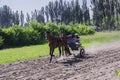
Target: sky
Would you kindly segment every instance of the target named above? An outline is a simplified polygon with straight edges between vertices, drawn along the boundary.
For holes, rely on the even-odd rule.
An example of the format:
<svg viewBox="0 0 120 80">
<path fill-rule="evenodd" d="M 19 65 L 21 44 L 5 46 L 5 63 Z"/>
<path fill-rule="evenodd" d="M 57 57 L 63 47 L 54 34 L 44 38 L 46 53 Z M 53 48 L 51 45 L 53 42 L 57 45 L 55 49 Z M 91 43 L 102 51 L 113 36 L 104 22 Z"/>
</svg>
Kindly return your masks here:
<svg viewBox="0 0 120 80">
<path fill-rule="evenodd" d="M 54 1 L 56 0 L 0 0 L 0 7 L 4 6 L 2 5 L 7 5 L 14 11 L 19 10 L 17 11 L 21 11 L 21 9 L 24 13 L 28 13 L 26 12 L 30 13 L 32 13 L 30 12 L 36 10 L 34 9 L 40 10 L 41 8 L 42 7 L 48 4 L 49 2 L 50 1 Z M 88 5 L 90 5 L 90 0 L 87 0 Z M 81 4 L 82 2 L 82 0 L 78 0 L 80 1 Z M 65 0 L 68 1 L 72 1 L 70 0 Z"/>
</svg>

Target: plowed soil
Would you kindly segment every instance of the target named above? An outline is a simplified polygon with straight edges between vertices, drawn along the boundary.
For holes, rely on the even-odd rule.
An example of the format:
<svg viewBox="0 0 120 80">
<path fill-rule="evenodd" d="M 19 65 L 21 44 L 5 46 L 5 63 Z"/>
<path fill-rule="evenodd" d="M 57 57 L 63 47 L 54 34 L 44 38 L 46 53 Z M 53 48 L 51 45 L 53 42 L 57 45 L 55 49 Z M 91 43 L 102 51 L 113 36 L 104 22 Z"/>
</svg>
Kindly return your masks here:
<svg viewBox="0 0 120 80">
<path fill-rule="evenodd" d="M 57 57 L 57 56 L 53 58 L 53 62 L 51 63 L 49 63 L 49 57 L 44 57 L 37 59 L 26 61 L 17 62 L 10 64 L 8 64 L 0 65 L 0 80 L 120 80 L 120 77 L 116 75 L 116 73 L 114 72 L 119 71 L 120 73 L 120 41 L 116 41 L 118 42 L 114 42 L 98 46 L 93 46 L 85 49 L 86 51 L 86 57 L 84 58 L 80 58 L 80 57 L 76 55 L 76 56 L 71 55 L 71 56 L 61 58 Z M 74 52 L 74 54 L 77 54 L 77 52 Z"/>
</svg>

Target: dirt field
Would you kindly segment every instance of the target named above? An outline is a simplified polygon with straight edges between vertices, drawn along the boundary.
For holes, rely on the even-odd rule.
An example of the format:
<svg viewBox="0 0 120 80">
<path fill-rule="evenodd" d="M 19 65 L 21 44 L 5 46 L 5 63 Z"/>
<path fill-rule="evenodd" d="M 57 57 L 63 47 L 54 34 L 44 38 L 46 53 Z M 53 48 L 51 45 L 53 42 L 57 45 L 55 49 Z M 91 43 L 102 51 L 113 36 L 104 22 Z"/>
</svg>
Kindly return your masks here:
<svg viewBox="0 0 120 80">
<path fill-rule="evenodd" d="M 118 41 L 116 42 L 114 42 L 107 44 L 104 45 L 91 47 L 86 49 L 86 54 L 87 52 L 86 58 L 82 58 L 70 56 L 67 58 L 61 59 L 59 58 L 58 60 L 58 57 L 54 58 L 52 63 L 48 63 L 49 61 L 49 57 L 45 57 L 28 61 L 17 62 L 12 64 L 0 65 L 0 80 L 120 80 L 120 76 L 119 78 L 116 74 L 115 76 L 115 71 L 120 71 L 120 42 Z M 56 61 L 57 59 L 57 63 Z"/>
</svg>

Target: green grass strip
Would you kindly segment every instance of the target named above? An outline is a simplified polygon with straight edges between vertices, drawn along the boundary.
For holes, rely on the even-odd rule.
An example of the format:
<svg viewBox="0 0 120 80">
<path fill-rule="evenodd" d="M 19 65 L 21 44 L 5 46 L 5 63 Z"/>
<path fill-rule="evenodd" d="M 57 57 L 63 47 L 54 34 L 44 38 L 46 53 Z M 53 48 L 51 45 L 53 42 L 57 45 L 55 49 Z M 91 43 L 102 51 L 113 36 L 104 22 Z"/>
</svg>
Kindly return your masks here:
<svg viewBox="0 0 120 80">
<path fill-rule="evenodd" d="M 11 63 L 13 62 L 27 60 L 32 59 L 44 56 L 48 56 L 49 54 L 49 49 L 48 44 L 43 44 L 45 45 L 40 45 L 28 46 L 17 48 L 13 48 L 0 50 L 0 64 Z M 116 31 L 114 32 L 99 32 L 93 35 L 81 36 L 80 35 L 82 45 L 86 47 L 92 46 L 93 45 L 99 45 L 110 42 L 115 41 L 116 41 L 120 40 L 120 32 Z M 55 52 L 56 55 L 58 53 L 58 49 L 56 49 Z"/>
<path fill-rule="evenodd" d="M 81 36 L 81 43 L 84 45 L 82 46 L 88 47 L 94 45 L 99 45 L 110 42 L 116 41 L 120 41 L 120 32 L 118 31 L 114 31 L 110 32 L 97 32 L 97 33 L 93 35 Z"/>
</svg>

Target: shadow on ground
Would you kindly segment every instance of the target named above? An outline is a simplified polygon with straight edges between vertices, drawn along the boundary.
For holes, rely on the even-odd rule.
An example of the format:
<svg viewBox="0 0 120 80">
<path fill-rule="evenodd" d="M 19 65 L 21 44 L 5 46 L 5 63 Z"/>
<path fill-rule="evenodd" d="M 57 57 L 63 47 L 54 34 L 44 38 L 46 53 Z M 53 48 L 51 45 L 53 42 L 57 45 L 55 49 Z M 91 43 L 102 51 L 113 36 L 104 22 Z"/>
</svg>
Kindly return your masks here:
<svg viewBox="0 0 120 80">
<path fill-rule="evenodd" d="M 92 58 L 94 58 L 94 56 L 87 54 L 86 53 L 85 57 L 80 57 L 80 55 L 74 55 L 74 57 L 67 59 L 67 58 L 61 61 L 56 61 L 56 63 L 64 64 L 66 66 L 71 65 L 72 67 L 72 65 L 77 63 L 82 62 L 87 59 Z"/>
</svg>

